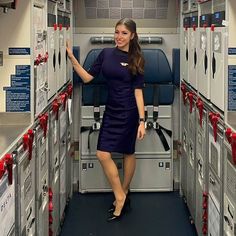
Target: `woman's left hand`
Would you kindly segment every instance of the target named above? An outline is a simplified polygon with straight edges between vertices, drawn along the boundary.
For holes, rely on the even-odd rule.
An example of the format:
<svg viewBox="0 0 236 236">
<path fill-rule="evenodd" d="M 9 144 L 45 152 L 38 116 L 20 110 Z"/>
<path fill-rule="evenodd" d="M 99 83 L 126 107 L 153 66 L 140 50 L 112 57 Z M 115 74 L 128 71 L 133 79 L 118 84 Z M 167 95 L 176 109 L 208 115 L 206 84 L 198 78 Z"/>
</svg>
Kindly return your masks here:
<svg viewBox="0 0 236 236">
<path fill-rule="evenodd" d="M 143 139 L 146 133 L 145 129 L 145 125 L 144 122 L 140 122 L 138 129 L 137 136 L 138 139 L 141 140 Z"/>
</svg>

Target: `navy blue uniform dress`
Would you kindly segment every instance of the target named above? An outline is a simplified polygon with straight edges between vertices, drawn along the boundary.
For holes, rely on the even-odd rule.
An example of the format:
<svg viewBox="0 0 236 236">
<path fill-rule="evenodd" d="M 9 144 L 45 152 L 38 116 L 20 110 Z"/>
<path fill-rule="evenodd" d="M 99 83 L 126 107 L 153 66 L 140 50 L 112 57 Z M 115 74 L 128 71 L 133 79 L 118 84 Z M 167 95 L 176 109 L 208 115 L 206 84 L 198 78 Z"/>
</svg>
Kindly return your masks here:
<svg viewBox="0 0 236 236">
<path fill-rule="evenodd" d="M 143 75 L 139 74 L 135 76 L 131 75 L 128 69 L 128 53 L 120 50 L 116 48 L 106 48 L 101 51 L 95 62 L 88 72 L 95 77 L 101 72 L 106 79 L 108 87 L 108 97 L 100 131 L 97 146 L 97 150 L 109 152 L 115 152 L 125 154 L 133 154 L 135 151 L 135 145 L 139 123 L 139 115 L 134 92 L 135 88 L 143 88 L 144 84 L 144 79 Z"/>
</svg>

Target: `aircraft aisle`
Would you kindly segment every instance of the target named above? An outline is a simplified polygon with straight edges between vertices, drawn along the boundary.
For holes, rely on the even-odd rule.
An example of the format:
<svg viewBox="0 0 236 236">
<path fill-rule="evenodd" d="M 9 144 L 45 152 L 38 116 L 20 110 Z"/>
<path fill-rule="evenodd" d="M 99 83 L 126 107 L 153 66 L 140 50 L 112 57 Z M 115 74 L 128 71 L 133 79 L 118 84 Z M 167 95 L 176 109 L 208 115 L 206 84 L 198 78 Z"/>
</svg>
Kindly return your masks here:
<svg viewBox="0 0 236 236">
<path fill-rule="evenodd" d="M 131 209 L 120 221 L 109 223 L 106 221 L 107 213 L 106 211 L 112 202 L 113 197 L 111 193 L 96 193 L 82 194 L 74 193 L 73 197 L 70 202 L 66 210 L 64 223 L 60 235 L 65 236 L 69 235 L 72 236 L 193 236 L 197 235 L 194 225 L 191 225 L 189 219 L 189 213 L 186 205 L 178 192 L 168 192 L 164 193 L 131 193 Z"/>
</svg>

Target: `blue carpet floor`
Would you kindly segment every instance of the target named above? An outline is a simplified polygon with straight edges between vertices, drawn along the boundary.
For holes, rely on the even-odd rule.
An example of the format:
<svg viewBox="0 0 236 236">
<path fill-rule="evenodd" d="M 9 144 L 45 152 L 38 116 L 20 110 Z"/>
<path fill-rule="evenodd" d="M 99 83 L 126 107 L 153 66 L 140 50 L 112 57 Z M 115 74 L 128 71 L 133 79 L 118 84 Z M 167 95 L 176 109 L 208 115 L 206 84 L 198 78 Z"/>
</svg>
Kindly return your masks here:
<svg viewBox="0 0 236 236">
<path fill-rule="evenodd" d="M 75 193 L 68 206 L 67 207 L 65 220 L 61 230 L 61 236 L 193 236 L 197 235 L 194 225 L 190 225 L 189 213 L 185 203 L 184 202 L 177 192 L 170 192 L 166 193 L 131 193 L 130 197 L 132 210 L 124 215 L 120 221 L 109 223 L 106 221 L 108 209 L 113 200 L 113 195 L 110 193 L 93 193 L 81 194 Z"/>
</svg>

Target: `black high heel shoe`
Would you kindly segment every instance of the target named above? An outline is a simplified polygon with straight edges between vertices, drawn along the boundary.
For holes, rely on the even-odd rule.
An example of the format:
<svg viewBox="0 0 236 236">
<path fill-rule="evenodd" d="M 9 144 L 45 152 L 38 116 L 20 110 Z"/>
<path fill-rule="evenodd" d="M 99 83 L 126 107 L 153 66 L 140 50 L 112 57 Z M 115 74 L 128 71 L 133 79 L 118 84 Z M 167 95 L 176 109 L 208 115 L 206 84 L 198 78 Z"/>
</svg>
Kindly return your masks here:
<svg viewBox="0 0 236 236">
<path fill-rule="evenodd" d="M 130 210 L 131 206 L 130 208 L 130 199 L 126 197 L 125 202 L 122 209 L 120 213 L 120 215 L 114 215 L 113 211 L 110 215 L 111 216 L 108 216 L 107 220 L 108 222 L 112 222 L 120 220 L 123 215 L 129 210 Z"/>
<path fill-rule="evenodd" d="M 114 212 L 115 208 L 115 205 L 112 203 L 108 210 L 108 213 L 110 213 Z M 128 190 L 126 197 L 127 198 L 129 198 L 130 194 L 130 190 Z M 129 201 L 130 201 L 130 200 L 129 199 Z"/>
</svg>

